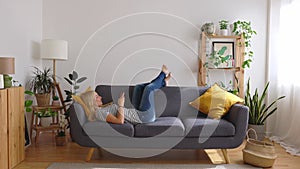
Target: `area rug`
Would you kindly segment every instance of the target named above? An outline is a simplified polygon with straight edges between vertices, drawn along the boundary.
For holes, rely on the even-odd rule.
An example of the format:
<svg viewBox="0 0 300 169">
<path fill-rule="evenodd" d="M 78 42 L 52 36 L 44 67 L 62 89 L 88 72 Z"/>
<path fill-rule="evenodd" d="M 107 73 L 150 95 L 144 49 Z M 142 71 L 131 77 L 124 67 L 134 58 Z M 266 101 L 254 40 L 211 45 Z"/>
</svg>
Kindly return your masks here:
<svg viewBox="0 0 300 169">
<path fill-rule="evenodd" d="M 53 163 L 46 169 L 131 169 L 129 168 L 136 169 L 260 169 L 255 167 L 248 165 L 228 164 L 213 165 L 211 164 L 107 164 L 87 163 Z"/>
</svg>

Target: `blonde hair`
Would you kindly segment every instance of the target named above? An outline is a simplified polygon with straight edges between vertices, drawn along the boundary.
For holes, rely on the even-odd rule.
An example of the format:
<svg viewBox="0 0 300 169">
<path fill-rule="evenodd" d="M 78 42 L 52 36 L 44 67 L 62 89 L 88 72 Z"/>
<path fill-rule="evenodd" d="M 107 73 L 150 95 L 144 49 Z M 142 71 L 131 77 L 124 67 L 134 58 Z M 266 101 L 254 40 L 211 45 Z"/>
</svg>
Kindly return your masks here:
<svg viewBox="0 0 300 169">
<path fill-rule="evenodd" d="M 97 105 L 95 97 L 95 91 L 87 91 L 83 93 L 80 96 L 81 99 L 88 108 L 90 110 L 91 114 L 89 114 L 88 118 L 90 121 L 94 121 L 95 119 L 95 114 L 97 109 Z"/>
</svg>

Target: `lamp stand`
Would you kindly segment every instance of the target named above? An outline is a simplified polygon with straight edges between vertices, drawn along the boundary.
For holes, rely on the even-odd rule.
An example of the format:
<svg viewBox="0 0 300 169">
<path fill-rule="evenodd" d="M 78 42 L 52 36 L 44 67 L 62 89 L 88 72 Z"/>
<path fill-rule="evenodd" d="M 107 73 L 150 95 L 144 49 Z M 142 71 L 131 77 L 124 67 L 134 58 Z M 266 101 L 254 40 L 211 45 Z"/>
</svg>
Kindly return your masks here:
<svg viewBox="0 0 300 169">
<path fill-rule="evenodd" d="M 62 105 L 65 113 L 66 111 L 66 107 L 64 102 L 63 99 L 62 93 L 60 87 L 58 82 L 57 84 L 56 77 L 56 61 L 57 60 L 53 59 L 53 77 L 54 85 L 57 91 Z M 55 91 L 54 92 L 55 94 Z"/>
</svg>

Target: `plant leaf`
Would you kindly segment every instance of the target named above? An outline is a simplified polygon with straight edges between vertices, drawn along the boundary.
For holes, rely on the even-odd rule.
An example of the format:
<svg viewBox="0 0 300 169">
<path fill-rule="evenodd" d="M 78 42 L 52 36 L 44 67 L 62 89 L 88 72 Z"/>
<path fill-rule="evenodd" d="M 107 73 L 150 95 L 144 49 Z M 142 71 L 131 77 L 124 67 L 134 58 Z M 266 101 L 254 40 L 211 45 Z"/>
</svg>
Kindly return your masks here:
<svg viewBox="0 0 300 169">
<path fill-rule="evenodd" d="M 80 78 L 75 82 L 80 83 L 86 80 L 88 78 L 86 77 L 82 77 Z"/>
<path fill-rule="evenodd" d="M 78 77 L 78 73 L 74 70 L 72 74 L 73 75 L 73 79 L 71 80 L 76 80 Z"/>
<path fill-rule="evenodd" d="M 72 80 L 73 80 L 73 74 L 69 73 L 71 74 L 67 74 L 69 75 L 69 79 Z"/>
<path fill-rule="evenodd" d="M 25 106 L 25 107 L 29 107 L 32 106 L 33 102 L 33 100 L 27 100 L 24 102 Z"/>
<path fill-rule="evenodd" d="M 23 93 L 33 96 L 35 94 L 31 91 L 27 90 Z"/>
<path fill-rule="evenodd" d="M 63 78 L 71 85 L 73 85 L 73 82 L 65 77 Z M 69 75 L 70 75 L 70 74 L 69 73 Z M 71 79 L 71 78 L 70 77 L 70 79 Z"/>
<path fill-rule="evenodd" d="M 224 54 L 227 49 L 226 45 L 225 47 L 224 45 L 218 52 L 217 54 L 221 55 L 225 55 Z"/>
<path fill-rule="evenodd" d="M 25 111 L 26 109 L 26 112 L 32 112 L 32 108 L 28 107 L 26 107 Z"/>
</svg>

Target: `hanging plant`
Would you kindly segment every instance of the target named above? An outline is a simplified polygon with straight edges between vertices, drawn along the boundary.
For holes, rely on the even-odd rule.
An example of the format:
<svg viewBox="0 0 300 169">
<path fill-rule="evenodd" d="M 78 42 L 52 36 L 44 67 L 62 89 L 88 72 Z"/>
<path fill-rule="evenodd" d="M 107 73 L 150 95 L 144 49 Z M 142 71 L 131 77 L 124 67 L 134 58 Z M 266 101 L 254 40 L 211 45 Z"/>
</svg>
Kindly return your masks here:
<svg viewBox="0 0 300 169">
<path fill-rule="evenodd" d="M 243 68 L 247 67 L 250 68 L 250 64 L 252 61 L 253 56 L 254 54 L 252 50 L 251 49 L 251 40 L 252 36 L 257 34 L 255 30 L 253 30 L 251 26 L 251 22 L 243 21 L 237 21 L 233 23 L 233 28 L 232 32 L 236 35 L 240 35 L 243 36 L 244 40 L 245 51 L 244 55 L 247 56 L 248 56 L 244 61 L 242 66 Z M 244 44 L 239 44 L 242 45 Z"/>
</svg>

